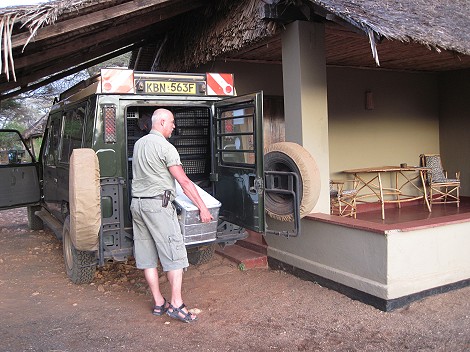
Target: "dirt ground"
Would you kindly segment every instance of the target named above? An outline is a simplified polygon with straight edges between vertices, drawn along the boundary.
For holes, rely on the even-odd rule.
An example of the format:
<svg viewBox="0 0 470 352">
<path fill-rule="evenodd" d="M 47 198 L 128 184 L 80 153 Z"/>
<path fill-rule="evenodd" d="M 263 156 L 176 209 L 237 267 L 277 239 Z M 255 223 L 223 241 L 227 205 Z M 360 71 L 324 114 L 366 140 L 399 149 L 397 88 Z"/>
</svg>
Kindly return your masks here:
<svg viewBox="0 0 470 352">
<path fill-rule="evenodd" d="M 267 269 L 240 271 L 235 264 L 217 255 L 209 264 L 189 268 L 185 274 L 183 287 L 185 304 L 199 311 L 199 321 L 192 324 L 185 324 L 165 316 L 155 317 L 150 312 L 152 302 L 141 271 L 136 270 L 131 263 L 111 265 L 99 270 L 93 284 L 77 286 L 68 280 L 64 271 L 61 244 L 49 229 L 38 231 L 29 231 L 25 208 L 0 212 L 0 351 L 258 351 L 470 351 L 470 287 L 427 298 L 404 308 L 386 313 L 311 282 L 303 281 L 286 273 Z M 169 296 L 169 286 L 167 280 L 162 280 L 162 291 Z"/>
</svg>

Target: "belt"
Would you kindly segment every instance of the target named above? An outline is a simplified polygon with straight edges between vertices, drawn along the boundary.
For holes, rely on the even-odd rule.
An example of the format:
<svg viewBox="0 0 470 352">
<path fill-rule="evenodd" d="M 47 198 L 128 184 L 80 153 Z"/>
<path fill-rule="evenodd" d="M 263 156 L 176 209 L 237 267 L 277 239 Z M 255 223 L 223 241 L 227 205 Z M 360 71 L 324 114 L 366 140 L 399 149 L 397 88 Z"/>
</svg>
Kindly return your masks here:
<svg viewBox="0 0 470 352">
<path fill-rule="evenodd" d="M 134 197 L 134 196 L 131 198 L 136 199 L 162 199 L 162 195 L 156 195 L 158 196 L 146 197 Z"/>
</svg>

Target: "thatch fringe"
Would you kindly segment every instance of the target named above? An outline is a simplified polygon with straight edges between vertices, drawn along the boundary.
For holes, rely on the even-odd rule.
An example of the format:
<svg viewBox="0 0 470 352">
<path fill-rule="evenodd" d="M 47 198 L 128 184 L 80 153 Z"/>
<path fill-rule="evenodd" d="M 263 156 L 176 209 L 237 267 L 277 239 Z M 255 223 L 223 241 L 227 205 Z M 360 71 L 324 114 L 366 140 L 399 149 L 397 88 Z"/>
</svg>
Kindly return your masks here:
<svg viewBox="0 0 470 352">
<path fill-rule="evenodd" d="M 397 40 L 403 42 L 414 42 L 425 46 L 438 52 L 442 50 L 454 51 L 470 56 L 470 33 L 468 29 L 470 25 L 470 1 L 464 0 L 443 1 L 437 0 L 307 0 L 312 3 L 322 7 L 346 21 L 365 31 L 369 36 L 372 49 L 374 45 L 372 44 L 371 30 L 376 35 L 391 40 Z"/>
<path fill-rule="evenodd" d="M 259 0 L 251 0 L 229 1 L 215 1 L 214 6 L 205 8 L 205 12 L 197 16 L 193 14 L 187 17 L 179 27 L 179 30 L 169 34 L 167 42 L 163 49 L 158 68 L 168 71 L 184 71 L 194 66 L 206 63 L 216 57 L 228 52 L 237 50 L 273 35 L 277 29 L 277 24 L 262 20 L 260 8 L 266 3 Z"/>
<path fill-rule="evenodd" d="M 14 63 L 11 40 L 13 32 L 14 26 L 18 26 L 20 30 L 26 28 L 30 34 L 22 49 L 34 38 L 37 32 L 41 27 L 54 24 L 62 13 L 75 11 L 85 6 L 90 3 L 97 2 L 92 0 L 58 0 L 33 6 L 17 6 L 4 8 L 0 9 L 0 47 L 2 54 L 0 57 L 0 73 L 4 73 L 8 82 L 10 79 L 10 71 L 15 82 L 16 78 L 14 67 Z"/>
</svg>

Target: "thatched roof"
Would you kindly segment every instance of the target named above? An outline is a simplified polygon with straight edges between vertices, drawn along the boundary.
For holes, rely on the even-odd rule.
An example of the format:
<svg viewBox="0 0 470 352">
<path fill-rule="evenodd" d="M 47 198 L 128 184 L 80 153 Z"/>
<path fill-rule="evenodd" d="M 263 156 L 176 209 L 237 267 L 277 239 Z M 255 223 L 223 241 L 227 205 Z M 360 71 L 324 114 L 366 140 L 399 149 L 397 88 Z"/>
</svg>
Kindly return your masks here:
<svg viewBox="0 0 470 352">
<path fill-rule="evenodd" d="M 236 2 L 226 2 L 227 6 L 218 9 L 199 19 L 189 18 L 179 31 L 172 32 L 164 41 L 165 45 L 159 52 L 161 56 L 157 59 L 164 70 L 183 70 L 220 58 L 229 58 L 231 53 L 275 35 L 283 30 L 283 23 L 264 18 L 266 14 L 265 6 L 276 5 L 284 5 L 280 12 L 289 5 L 303 6 L 304 20 L 323 21 L 327 23 L 335 22 L 354 31 L 363 33 L 370 46 L 370 55 L 374 58 L 376 65 L 380 66 L 380 51 L 377 45 L 384 39 L 401 42 L 419 44 L 437 51 L 445 50 L 470 56 L 470 1 L 466 0 L 445 1 L 441 0 L 306 0 L 302 2 L 289 0 L 241 0 Z M 308 14 L 304 8 L 308 7 Z M 201 24 L 197 25 L 198 20 Z"/>
<path fill-rule="evenodd" d="M 1 53 L 0 58 L 0 100 L 36 88 L 140 47 L 144 45 L 154 37 L 171 29 L 182 15 L 204 6 L 208 3 L 216 0 L 57 0 L 36 6 L 20 6 L 0 9 Z"/>
<path fill-rule="evenodd" d="M 408 69 L 440 70 L 470 68 L 470 0 L 233 0 L 56 0 L 34 6 L 21 6 L 0 8 L 0 98 L 30 89 L 102 61 L 126 50 L 132 50 L 153 43 L 150 62 L 144 69 L 185 70 L 216 59 L 261 60 L 280 62 L 280 34 L 289 21 L 300 20 L 326 22 L 327 64 L 366 67 L 378 64 L 380 58 L 384 67 L 395 69 L 405 62 Z M 303 16 L 279 19 L 269 17 L 267 7 L 296 8 Z M 444 51 L 439 57 L 434 56 L 437 51 Z M 134 57 L 137 69 L 140 60 Z M 345 54 L 354 52 L 354 57 Z M 433 49 L 431 54 L 425 47 Z M 140 57 L 146 53 L 141 49 Z M 402 43 L 409 43 L 405 48 Z"/>
<path fill-rule="evenodd" d="M 11 44 L 11 38 L 14 32 L 22 32 L 27 30 L 30 33 L 24 45 L 25 47 L 36 34 L 39 28 L 45 26 L 54 24 L 60 15 L 76 11 L 96 1 L 90 0 L 56 0 L 34 5 L 13 6 L 0 8 L 0 46 L 2 53 L 0 56 L 0 73 L 4 73 L 9 80 L 10 70 L 15 80 L 14 61 Z"/>
<path fill-rule="evenodd" d="M 238 50 L 272 35 L 276 32 L 277 25 L 275 22 L 263 20 L 261 9 L 266 3 L 259 0 L 250 0 L 230 1 L 224 0 L 212 7 L 207 7 L 200 17 L 186 17 L 178 29 L 171 32 L 162 40 L 162 56 L 154 59 L 154 65 L 168 71 L 183 71 L 195 66 L 208 62 L 224 53 Z"/>
<path fill-rule="evenodd" d="M 382 37 L 403 42 L 415 42 L 437 50 L 450 50 L 470 56 L 470 0 L 381 0 L 380 1 L 368 0 L 309 0 L 309 2 L 324 8 L 339 17 L 368 33 L 372 31 Z"/>
</svg>

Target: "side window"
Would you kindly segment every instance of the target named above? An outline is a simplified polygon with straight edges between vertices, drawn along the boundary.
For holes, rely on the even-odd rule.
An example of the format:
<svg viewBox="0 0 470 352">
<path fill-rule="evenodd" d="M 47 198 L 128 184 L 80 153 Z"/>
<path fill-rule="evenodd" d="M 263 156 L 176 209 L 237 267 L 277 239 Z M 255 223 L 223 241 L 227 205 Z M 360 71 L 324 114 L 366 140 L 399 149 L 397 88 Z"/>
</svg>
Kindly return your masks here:
<svg viewBox="0 0 470 352">
<path fill-rule="evenodd" d="M 19 164 L 27 164 L 32 162 L 32 157 L 29 151 L 19 133 L 16 131 L 8 130 L 10 131 L 2 131 L 0 134 L 0 165 Z"/>
<path fill-rule="evenodd" d="M 85 118 L 85 104 L 75 109 L 67 111 L 64 118 L 64 126 L 62 135 L 62 139 L 60 155 L 60 161 L 63 163 L 68 163 L 73 149 L 80 148 L 82 145 L 82 137 Z"/>
<path fill-rule="evenodd" d="M 227 163 L 231 163 L 254 164 L 255 160 L 254 149 L 254 132 L 253 128 L 254 122 L 254 108 L 251 107 L 225 111 L 221 113 L 220 130 L 222 133 L 222 137 L 220 141 L 220 146 L 222 150 L 222 160 Z"/>
<path fill-rule="evenodd" d="M 50 125 L 48 130 L 47 139 L 46 145 L 44 151 L 44 155 L 45 165 L 52 166 L 57 165 L 58 158 L 60 137 L 61 125 L 61 115 L 59 114 L 52 117 Z"/>
<path fill-rule="evenodd" d="M 88 107 L 86 110 L 86 114 L 85 131 L 84 133 L 85 135 L 83 147 L 87 148 L 91 148 L 93 144 L 94 127 L 95 121 L 95 109 L 96 97 L 93 97 L 88 105 Z"/>
</svg>

